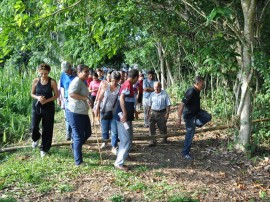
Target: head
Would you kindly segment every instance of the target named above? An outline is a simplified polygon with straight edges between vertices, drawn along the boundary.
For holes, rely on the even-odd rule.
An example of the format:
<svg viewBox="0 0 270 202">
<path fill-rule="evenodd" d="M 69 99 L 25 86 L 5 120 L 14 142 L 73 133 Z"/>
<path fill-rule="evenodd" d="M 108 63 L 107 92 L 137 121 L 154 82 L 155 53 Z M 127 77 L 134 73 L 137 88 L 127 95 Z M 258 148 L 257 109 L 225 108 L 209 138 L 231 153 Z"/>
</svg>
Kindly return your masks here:
<svg viewBox="0 0 270 202">
<path fill-rule="evenodd" d="M 77 67 L 77 73 L 78 77 L 82 80 L 87 80 L 87 79 L 89 76 L 89 67 L 83 64 L 79 64 Z"/>
<path fill-rule="evenodd" d="M 144 78 L 144 74 L 140 73 L 139 75 L 139 79 L 137 80 L 143 80 Z"/>
<path fill-rule="evenodd" d="M 117 71 L 113 71 L 111 74 L 111 82 L 115 85 L 117 85 L 119 82 L 121 78 L 121 76 L 119 72 Z"/>
<path fill-rule="evenodd" d="M 97 69 L 96 70 L 97 75 L 98 73 L 98 77 L 102 77 L 103 75 L 103 70 L 99 68 Z"/>
<path fill-rule="evenodd" d="M 97 81 L 99 78 L 98 74 L 97 74 L 95 71 L 92 75 L 93 80 Z"/>
<path fill-rule="evenodd" d="M 155 93 L 160 93 L 161 91 L 161 83 L 159 82 L 155 82 L 154 85 L 154 89 Z"/>
<path fill-rule="evenodd" d="M 63 72 L 68 74 L 71 75 L 72 73 L 72 67 L 70 63 L 66 61 L 63 61 L 61 64 L 61 68 Z"/>
<path fill-rule="evenodd" d="M 199 91 L 201 91 L 204 87 L 204 79 L 200 76 L 196 76 L 194 79 L 194 87 Z"/>
<path fill-rule="evenodd" d="M 138 70 L 134 69 L 133 69 L 129 71 L 128 74 L 128 80 L 133 84 L 135 84 L 137 82 L 139 75 L 139 74 Z"/>
<path fill-rule="evenodd" d="M 154 78 L 154 71 L 151 71 L 151 69 L 148 73 L 148 77 L 147 75 L 148 80 L 153 80 Z"/>
<path fill-rule="evenodd" d="M 107 72 L 106 79 L 109 83 L 111 80 L 111 73 L 113 72 Z"/>
<path fill-rule="evenodd" d="M 44 78 L 48 78 L 49 73 L 51 69 L 51 68 L 48 64 L 42 63 L 44 64 L 40 64 L 38 68 L 38 72 L 40 77 L 44 79 Z"/>
</svg>

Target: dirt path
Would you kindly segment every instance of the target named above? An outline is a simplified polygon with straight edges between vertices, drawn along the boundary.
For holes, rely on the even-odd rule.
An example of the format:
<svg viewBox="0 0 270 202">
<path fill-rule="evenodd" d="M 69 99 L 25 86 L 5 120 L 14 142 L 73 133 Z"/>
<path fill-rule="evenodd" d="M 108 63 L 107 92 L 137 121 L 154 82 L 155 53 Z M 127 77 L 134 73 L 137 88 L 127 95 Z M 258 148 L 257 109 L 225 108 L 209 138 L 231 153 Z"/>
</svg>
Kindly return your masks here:
<svg viewBox="0 0 270 202">
<path fill-rule="evenodd" d="M 135 141 L 131 154 L 135 161 L 126 162 L 132 169 L 130 173 L 143 181 L 146 186 L 160 186 L 160 192 L 152 194 L 161 194 L 160 199 L 155 201 L 168 201 L 167 196 L 172 193 L 176 194 L 184 193 L 200 201 L 270 201 L 270 156 L 250 159 L 243 154 L 228 150 L 228 139 L 226 131 L 215 131 L 196 135 L 192 147 L 192 153 L 195 158 L 192 162 L 182 159 L 180 153 L 184 140 L 184 136 L 169 138 L 169 143 L 158 143 L 156 147 L 149 148 L 146 141 Z M 153 201 L 146 197 L 151 193 L 146 193 L 140 189 L 137 191 L 126 191 L 124 185 L 116 185 L 117 178 L 109 172 L 97 171 L 82 176 L 72 183 L 78 188 L 75 191 L 62 194 L 58 193 L 45 194 L 38 200 L 83 201 L 108 201 L 108 198 L 114 194 L 120 194 L 124 196 L 126 201 Z M 139 120 L 134 121 L 134 130 L 136 135 L 147 135 L 147 129 L 143 128 L 142 113 Z M 111 154 L 109 149 L 102 151 L 103 159 L 112 161 L 116 158 Z M 175 111 L 171 116 L 168 124 L 170 130 L 174 130 Z M 145 167 L 145 172 L 137 173 L 135 168 L 140 166 Z M 173 189 L 167 189 L 161 184 L 172 185 Z"/>
</svg>

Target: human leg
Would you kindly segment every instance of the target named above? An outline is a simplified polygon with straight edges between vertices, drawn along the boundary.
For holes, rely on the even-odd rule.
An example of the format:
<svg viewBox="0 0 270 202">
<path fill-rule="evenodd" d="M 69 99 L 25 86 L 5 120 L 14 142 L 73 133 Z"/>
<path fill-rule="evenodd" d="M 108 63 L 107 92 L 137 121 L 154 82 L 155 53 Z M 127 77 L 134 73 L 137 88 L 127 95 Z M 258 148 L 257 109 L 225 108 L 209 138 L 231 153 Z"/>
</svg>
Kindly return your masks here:
<svg viewBox="0 0 270 202">
<path fill-rule="evenodd" d="M 155 139 L 156 131 L 156 126 L 155 126 L 157 122 L 156 115 L 157 115 L 156 112 L 154 112 L 152 111 L 149 121 L 149 135 L 151 138 L 151 139 L 148 145 L 148 146 L 152 147 L 150 146 L 155 146 L 156 144 L 156 137 Z"/>
<path fill-rule="evenodd" d="M 148 99 L 147 98 L 143 98 L 143 103 L 144 117 L 144 124 L 145 126 L 149 126 L 149 122 L 147 118 L 147 114 L 149 109 L 148 103 Z"/>
<path fill-rule="evenodd" d="M 115 117 L 114 116 L 110 122 L 111 134 L 111 143 L 112 147 L 116 148 L 118 143 L 118 133 L 117 126 L 117 122 Z"/>
<path fill-rule="evenodd" d="M 105 120 L 101 118 L 101 127 L 102 137 L 103 142 L 104 142 L 109 139 L 110 122 L 110 120 Z M 103 116 L 102 112 L 101 114 L 101 117 Z"/>
<path fill-rule="evenodd" d="M 116 166 L 124 166 L 124 162 L 127 157 L 132 144 L 133 135 L 133 131 L 132 122 L 130 121 L 127 122 L 128 126 L 129 124 L 129 128 L 130 129 L 126 130 L 122 122 L 117 121 L 117 126 L 119 138 L 120 140 L 119 149 L 118 153 L 117 158 L 114 164 Z"/>
<path fill-rule="evenodd" d="M 195 117 L 189 119 L 185 119 L 186 129 L 186 133 L 185 137 L 184 144 L 182 151 L 182 155 L 185 156 L 185 155 L 189 155 L 191 146 L 192 145 L 192 141 L 195 131 Z"/>
<path fill-rule="evenodd" d="M 212 116 L 206 111 L 204 110 L 200 110 L 200 111 L 196 117 L 196 125 L 197 127 L 201 127 L 211 120 Z"/>
<path fill-rule="evenodd" d="M 35 110 L 33 110 L 32 113 L 31 129 L 32 134 L 32 138 L 33 142 L 37 142 L 40 139 L 41 135 L 39 131 L 39 126 L 41 119 L 42 115 L 41 117 L 41 114 L 37 114 Z"/>
<path fill-rule="evenodd" d="M 40 146 L 40 150 L 46 152 L 47 152 L 50 150 L 52 142 L 53 132 L 54 122 L 54 118 L 55 110 L 54 105 L 50 107 L 46 107 L 45 109 L 42 109 L 42 142 Z"/>
<path fill-rule="evenodd" d="M 68 110 L 67 109 L 67 114 L 68 120 L 72 129 L 73 146 L 72 144 L 74 158 L 75 162 L 75 165 L 78 165 L 82 163 L 83 162 L 82 151 L 82 146 L 85 139 L 83 135 L 84 133 L 83 129 L 84 129 L 82 124 L 81 121 L 81 116 L 83 115 L 73 113 Z"/>
<path fill-rule="evenodd" d="M 166 115 L 166 111 L 158 113 L 157 118 L 157 125 L 159 129 L 161 135 L 167 135 L 167 120 L 165 116 Z M 165 136 L 162 140 L 163 143 L 167 142 L 167 138 Z"/>
</svg>

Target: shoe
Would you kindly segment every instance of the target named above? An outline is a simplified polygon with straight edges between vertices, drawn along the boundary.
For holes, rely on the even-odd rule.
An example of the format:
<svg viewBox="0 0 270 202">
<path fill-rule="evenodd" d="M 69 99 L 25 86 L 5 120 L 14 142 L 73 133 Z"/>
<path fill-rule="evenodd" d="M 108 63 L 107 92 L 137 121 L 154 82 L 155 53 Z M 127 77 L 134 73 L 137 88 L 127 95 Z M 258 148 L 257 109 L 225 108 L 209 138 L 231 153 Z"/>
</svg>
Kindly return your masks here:
<svg viewBox="0 0 270 202">
<path fill-rule="evenodd" d="M 76 167 L 79 167 L 86 166 L 86 163 L 84 162 L 79 163 L 81 164 L 75 164 Z"/>
<path fill-rule="evenodd" d="M 119 154 L 118 153 L 118 149 L 116 147 L 112 147 L 111 152 L 115 155 Z"/>
<path fill-rule="evenodd" d="M 45 157 L 47 154 L 48 153 L 44 151 L 40 151 L 41 158 Z"/>
<path fill-rule="evenodd" d="M 155 147 L 156 145 L 156 141 L 150 141 L 148 145 L 148 147 Z"/>
<path fill-rule="evenodd" d="M 70 141 L 71 139 L 72 138 L 68 137 L 67 136 L 66 141 Z"/>
<path fill-rule="evenodd" d="M 148 128 L 149 127 L 146 123 L 144 126 L 144 128 Z"/>
<path fill-rule="evenodd" d="M 32 147 L 33 149 L 37 147 L 38 145 L 38 141 L 39 143 L 38 139 L 35 143 L 34 140 L 32 143 Z"/>
<path fill-rule="evenodd" d="M 104 142 L 103 142 L 100 147 L 100 149 L 104 149 L 106 147 L 106 143 Z"/>
<path fill-rule="evenodd" d="M 120 166 L 116 166 L 116 164 L 114 167 L 119 170 L 121 170 L 126 172 L 130 169 L 128 167 L 124 165 L 122 166 L 118 165 Z"/>
<path fill-rule="evenodd" d="M 191 155 L 187 154 L 182 157 L 186 160 L 192 161 L 193 159 L 193 157 Z"/>
<path fill-rule="evenodd" d="M 168 142 L 167 138 L 162 138 L 161 143 L 167 143 Z"/>
</svg>

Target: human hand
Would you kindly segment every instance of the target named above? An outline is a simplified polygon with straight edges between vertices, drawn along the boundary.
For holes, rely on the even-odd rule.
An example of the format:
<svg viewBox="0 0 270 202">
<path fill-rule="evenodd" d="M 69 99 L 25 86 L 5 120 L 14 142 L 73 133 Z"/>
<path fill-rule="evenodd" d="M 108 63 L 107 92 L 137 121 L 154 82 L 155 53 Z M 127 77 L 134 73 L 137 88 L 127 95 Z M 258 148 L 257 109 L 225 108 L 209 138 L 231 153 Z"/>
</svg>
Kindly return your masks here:
<svg viewBox="0 0 270 202">
<path fill-rule="evenodd" d="M 45 96 L 39 96 L 38 100 L 42 105 L 46 104 L 47 98 L 46 100 Z"/>
<path fill-rule="evenodd" d="M 181 126 L 181 118 L 178 118 L 176 121 L 176 126 L 179 127 Z"/>
<path fill-rule="evenodd" d="M 121 120 L 120 118 L 121 122 L 123 122 L 123 123 L 127 121 L 127 113 L 124 113 L 123 111 L 122 117 Z"/>
</svg>

